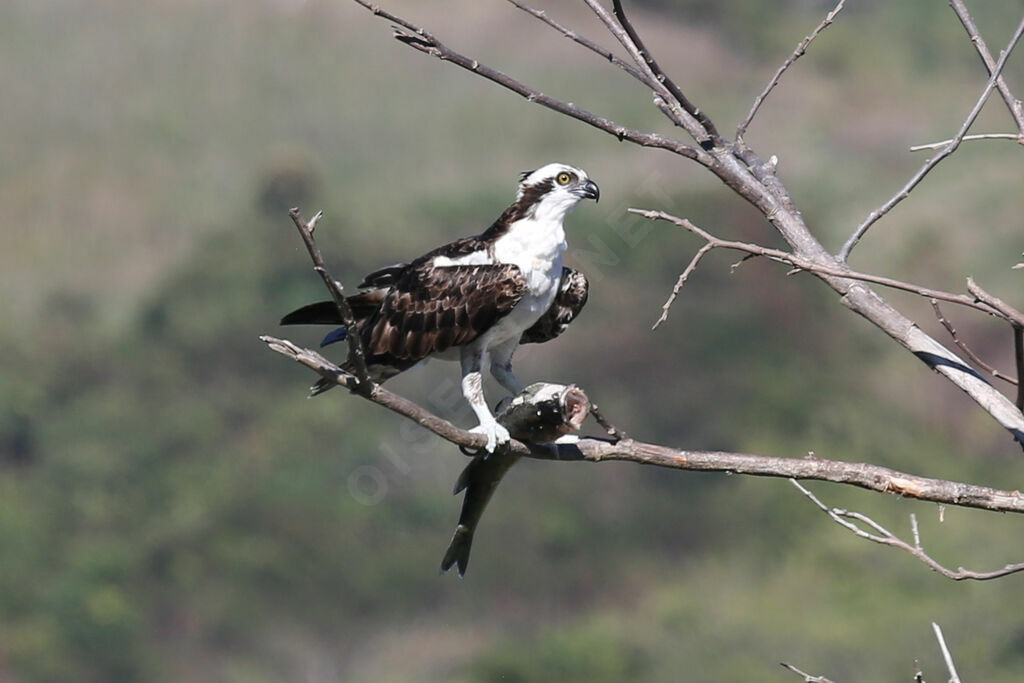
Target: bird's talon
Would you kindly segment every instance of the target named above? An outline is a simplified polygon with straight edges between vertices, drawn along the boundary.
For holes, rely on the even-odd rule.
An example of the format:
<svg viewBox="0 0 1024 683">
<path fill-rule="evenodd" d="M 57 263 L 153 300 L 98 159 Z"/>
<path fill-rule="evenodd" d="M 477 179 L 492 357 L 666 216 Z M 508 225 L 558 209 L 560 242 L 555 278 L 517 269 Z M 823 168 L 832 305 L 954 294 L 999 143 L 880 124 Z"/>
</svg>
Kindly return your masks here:
<svg viewBox="0 0 1024 683">
<path fill-rule="evenodd" d="M 496 422 L 486 424 L 482 424 L 470 430 L 471 433 L 482 434 L 487 437 L 487 441 L 485 449 L 488 453 L 493 453 L 497 446 L 507 444 L 511 439 L 510 435 L 507 429 Z"/>
</svg>

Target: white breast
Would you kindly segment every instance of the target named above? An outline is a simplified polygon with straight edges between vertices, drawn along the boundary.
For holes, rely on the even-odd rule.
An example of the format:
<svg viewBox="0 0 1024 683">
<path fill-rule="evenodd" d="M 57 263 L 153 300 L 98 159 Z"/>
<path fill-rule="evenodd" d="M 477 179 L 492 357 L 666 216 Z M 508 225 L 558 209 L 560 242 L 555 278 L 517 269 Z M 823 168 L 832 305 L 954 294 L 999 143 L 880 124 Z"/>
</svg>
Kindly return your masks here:
<svg viewBox="0 0 1024 683">
<path fill-rule="evenodd" d="M 517 306 L 495 326 L 491 333 L 489 346 L 498 344 L 509 339 L 518 337 L 538 320 L 551 306 L 557 293 L 561 278 L 562 264 L 562 255 L 566 248 L 565 235 L 561 222 L 524 219 L 511 225 L 508 232 L 496 241 L 493 249 L 496 262 L 516 264 L 527 279 L 527 292 Z"/>
<path fill-rule="evenodd" d="M 562 255 L 566 248 L 565 234 L 561 220 L 545 220 L 537 218 L 524 218 L 512 224 L 506 233 L 496 240 L 491 251 L 483 250 L 454 258 L 436 257 L 433 264 L 438 267 L 465 265 L 484 265 L 494 263 L 508 263 L 517 265 L 527 281 L 527 291 L 523 298 L 509 314 L 502 318 L 494 328 L 487 333 L 487 346 L 491 347 L 513 338 L 518 339 L 524 331 L 533 325 L 552 305 L 560 284 L 562 267 Z"/>
</svg>

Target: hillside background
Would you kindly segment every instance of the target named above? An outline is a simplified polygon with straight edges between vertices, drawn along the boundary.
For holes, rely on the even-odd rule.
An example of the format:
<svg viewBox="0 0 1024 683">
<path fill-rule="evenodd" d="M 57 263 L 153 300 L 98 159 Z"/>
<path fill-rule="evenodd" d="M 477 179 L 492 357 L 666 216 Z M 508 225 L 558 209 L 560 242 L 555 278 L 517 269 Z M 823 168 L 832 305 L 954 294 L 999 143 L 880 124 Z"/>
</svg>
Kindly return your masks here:
<svg viewBox="0 0 1024 683">
<path fill-rule="evenodd" d="M 699 243 L 679 230 L 627 217 L 629 205 L 669 209 L 723 236 L 779 244 L 761 218 L 710 176 L 672 156 L 619 143 L 392 41 L 389 26 L 347 0 L 92 0 L 8 0 L 0 4 L 0 601 L 0 681 L 306 681 L 786 681 L 781 660 L 844 682 L 910 680 L 917 659 L 929 680 L 946 678 L 929 622 L 941 623 L 965 681 L 1008 682 L 1024 679 L 1024 577 L 956 585 L 896 551 L 855 539 L 819 513 L 785 481 L 655 470 L 626 464 L 523 462 L 509 474 L 482 522 L 466 579 L 436 573 L 460 508 L 449 492 L 465 458 L 449 445 L 342 391 L 306 401 L 310 374 L 260 344 L 282 314 L 323 294 L 285 211 L 291 205 L 327 213 L 317 236 L 335 273 L 351 287 L 368 271 L 481 229 L 512 199 L 517 173 L 556 159 L 582 166 L 601 185 L 602 199 L 569 218 L 570 261 L 591 276 L 591 304 L 562 339 L 518 356 L 520 378 L 578 382 L 632 436 L 671 445 L 799 457 L 807 453 L 1013 489 L 1024 479 L 1020 449 L 965 397 L 847 311 L 816 281 L 755 260 L 730 273 L 735 255 L 713 254 L 687 285 L 664 327 L 649 331 L 665 297 Z M 765 158 L 772 154 L 813 230 L 832 249 L 924 161 L 907 147 L 952 136 L 985 84 L 984 70 L 946 2 L 854 2 L 785 77 L 746 137 Z M 967 144 L 869 234 L 853 258 L 854 267 L 959 291 L 967 274 L 1020 305 L 1021 149 L 1006 142 Z M 635 22 L 675 81 L 728 132 L 775 69 L 828 10 L 822 2 L 660 2 L 636 3 Z M 636 127 L 672 132 L 646 92 L 616 70 L 498 0 L 390 0 L 383 4 L 421 22 L 449 44 L 555 95 Z M 926 548 L 945 564 L 986 570 L 1021 560 L 1021 519 L 897 500 L 819 483 L 812 487 L 827 503 L 857 509 L 905 535 L 916 512 Z M 435 362 L 388 385 L 467 426 L 454 365 Z M 1012 343 L 1004 325 L 947 307 L 962 335 L 994 364 L 1010 371 Z M 1015 2 L 974 2 L 972 9 L 992 50 L 1001 49 L 1019 19 Z M 555 16 L 611 46 L 582 3 L 538 2 Z M 894 293 L 891 300 L 944 340 L 925 301 Z M 1001 102 L 992 102 L 975 130 L 1012 130 Z M 1024 54 L 1005 70 L 1012 88 L 1024 95 Z M 299 343 L 315 344 L 318 330 L 287 330 Z"/>
</svg>

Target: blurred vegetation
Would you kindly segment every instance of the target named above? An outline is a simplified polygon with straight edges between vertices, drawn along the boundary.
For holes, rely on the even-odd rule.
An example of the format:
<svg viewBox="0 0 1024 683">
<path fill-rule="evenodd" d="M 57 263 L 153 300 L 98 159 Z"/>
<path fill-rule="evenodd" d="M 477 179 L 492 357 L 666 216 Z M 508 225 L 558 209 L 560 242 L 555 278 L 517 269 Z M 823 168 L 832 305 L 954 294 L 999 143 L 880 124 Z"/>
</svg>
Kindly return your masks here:
<svg viewBox="0 0 1024 683">
<path fill-rule="evenodd" d="M 789 680 L 778 660 L 846 682 L 909 679 L 916 659 L 931 680 L 945 677 L 928 622 L 941 622 L 965 680 L 1018 681 L 1024 674 L 1024 633 L 1017 575 L 991 584 L 951 584 L 912 559 L 845 534 L 782 481 L 659 471 L 621 464 L 522 463 L 509 475 L 481 527 L 466 580 L 435 574 L 460 504 L 449 493 L 464 456 L 417 428 L 338 392 L 307 402 L 309 373 L 267 351 L 258 341 L 287 310 L 323 294 L 283 209 L 294 204 L 327 212 L 318 236 L 335 272 L 350 286 L 370 268 L 412 256 L 444 240 L 476 231 L 505 207 L 518 172 L 556 158 L 587 167 L 605 198 L 570 218 L 570 259 L 589 273 L 594 289 L 587 312 L 558 343 L 522 350 L 519 376 L 578 382 L 630 434 L 665 444 L 864 461 L 1013 489 L 1020 453 L 999 428 L 950 387 L 845 311 L 818 283 L 759 261 L 731 270 L 736 255 L 712 254 L 688 284 L 663 329 L 647 329 L 697 242 L 679 231 L 625 216 L 626 206 L 658 206 L 737 239 L 778 242 L 757 215 L 713 180 L 663 154 L 631 149 L 392 43 L 387 25 L 345 1 L 166 2 L 16 0 L 0 5 L 0 82 L 4 83 L 0 193 L 8 217 L 0 238 L 0 387 L 0 681 L 676 681 Z M 818 234 L 834 246 L 922 162 L 906 146 L 949 137 L 985 83 L 977 57 L 944 4 L 919 1 L 852 5 L 784 80 L 747 137 L 765 155 L 780 154 L 782 173 Z M 968 273 L 1011 300 L 1019 290 L 1019 158 L 1016 147 L 966 145 L 864 241 L 855 265 L 953 290 Z M 727 3 L 649 0 L 635 21 L 676 77 L 727 131 L 786 54 L 818 21 L 831 2 Z M 502 3 L 439 2 L 433 7 L 395 0 L 451 43 L 585 106 L 637 126 L 666 129 L 645 93 Z M 1021 521 L 816 485 L 826 502 L 863 511 L 909 534 L 908 512 L 917 513 L 925 546 L 942 562 L 985 570 L 1014 560 Z M 393 388 L 463 421 L 455 366 L 439 362 L 394 380 Z M 994 322 L 950 310 L 961 333 L 998 366 L 1011 368 L 1009 335 Z M 977 18 L 994 51 L 1017 19 L 1010 3 L 977 3 Z M 936 334 L 926 302 L 892 296 Z M 980 128 L 1008 130 L 998 102 L 986 110 Z M 556 7 L 597 36 L 582 9 Z M 288 330 L 301 343 L 315 343 L 317 332 Z M 1012 84 L 1024 73 L 1017 59 L 1007 71 Z"/>
</svg>

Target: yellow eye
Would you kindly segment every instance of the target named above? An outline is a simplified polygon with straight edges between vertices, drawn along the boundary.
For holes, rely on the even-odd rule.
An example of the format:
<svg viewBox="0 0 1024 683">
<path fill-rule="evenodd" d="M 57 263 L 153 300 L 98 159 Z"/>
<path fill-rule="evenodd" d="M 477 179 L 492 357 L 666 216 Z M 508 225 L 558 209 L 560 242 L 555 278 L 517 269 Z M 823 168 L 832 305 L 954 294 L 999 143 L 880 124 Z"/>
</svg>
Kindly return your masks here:
<svg viewBox="0 0 1024 683">
<path fill-rule="evenodd" d="M 557 183 L 560 185 L 566 185 L 570 183 L 571 179 L 571 175 L 566 172 L 560 172 L 556 178 Z"/>
</svg>

